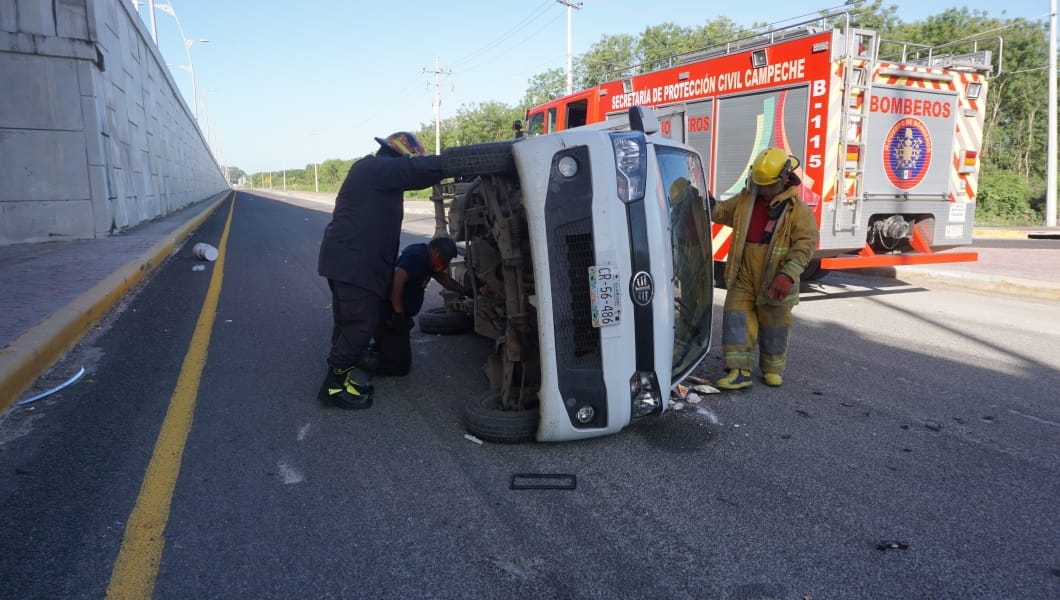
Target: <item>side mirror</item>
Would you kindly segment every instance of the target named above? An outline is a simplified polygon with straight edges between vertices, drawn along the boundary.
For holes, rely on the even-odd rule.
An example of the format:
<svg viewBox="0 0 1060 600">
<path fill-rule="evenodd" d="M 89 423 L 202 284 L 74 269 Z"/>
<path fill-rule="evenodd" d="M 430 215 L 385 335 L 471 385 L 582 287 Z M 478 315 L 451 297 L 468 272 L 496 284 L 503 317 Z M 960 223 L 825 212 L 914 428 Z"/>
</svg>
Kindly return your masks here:
<svg viewBox="0 0 1060 600">
<path fill-rule="evenodd" d="M 647 135 L 651 135 L 657 133 L 661 127 L 657 117 L 652 109 L 638 105 L 630 107 L 628 114 L 629 118 L 630 129 L 634 131 L 641 131 Z"/>
</svg>

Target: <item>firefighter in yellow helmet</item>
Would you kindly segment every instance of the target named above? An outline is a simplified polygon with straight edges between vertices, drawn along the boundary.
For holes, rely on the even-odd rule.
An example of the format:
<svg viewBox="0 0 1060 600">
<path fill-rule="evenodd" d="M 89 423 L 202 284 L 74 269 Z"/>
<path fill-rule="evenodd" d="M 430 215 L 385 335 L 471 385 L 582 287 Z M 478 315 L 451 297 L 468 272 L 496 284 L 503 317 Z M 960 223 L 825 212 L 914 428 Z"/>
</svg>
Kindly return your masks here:
<svg viewBox="0 0 1060 600">
<path fill-rule="evenodd" d="M 733 198 L 715 203 L 712 215 L 714 221 L 733 227 L 732 239 L 724 274 L 727 292 L 723 310 L 722 340 L 725 375 L 715 381 L 717 387 L 730 390 L 750 387 L 753 382 L 751 375 L 756 351 L 764 382 L 771 386 L 781 386 L 792 323 L 792 309 L 798 302 L 800 276 L 812 258 L 818 242 L 819 232 L 814 214 L 798 197 L 798 187 L 801 181 L 794 171 L 800 166 L 799 160 L 779 148 L 771 147 L 761 152 L 753 162 L 744 188 Z"/>
</svg>

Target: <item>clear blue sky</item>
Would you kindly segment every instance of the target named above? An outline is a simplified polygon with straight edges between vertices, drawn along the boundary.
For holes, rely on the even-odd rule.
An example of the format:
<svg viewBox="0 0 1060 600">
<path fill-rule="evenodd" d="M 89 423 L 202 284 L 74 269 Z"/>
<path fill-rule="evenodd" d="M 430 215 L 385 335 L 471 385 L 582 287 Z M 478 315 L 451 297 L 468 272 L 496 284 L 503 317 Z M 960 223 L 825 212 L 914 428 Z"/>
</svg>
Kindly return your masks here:
<svg viewBox="0 0 1060 600">
<path fill-rule="evenodd" d="M 154 0 L 172 7 L 175 18 L 155 8 L 159 47 L 190 106 L 192 94 L 191 73 L 176 66 L 189 64 L 177 22 L 188 40 L 208 39 L 190 46 L 199 97 L 199 121 L 222 162 L 252 172 L 304 167 L 318 159 L 358 157 L 377 150 L 373 137 L 433 124 L 437 82 L 441 119 L 453 116 L 460 107 L 493 100 L 515 105 L 522 99 L 532 76 L 554 68 L 567 68 L 567 8 L 555 0 L 389 0 L 358 2 L 351 0 L 216 0 Z M 820 0 L 815 4 L 774 0 L 729 3 L 718 13 L 701 0 L 581 0 L 582 8 L 572 11 L 572 49 L 575 57 L 606 35 L 641 33 L 647 27 L 668 22 L 693 28 L 723 15 L 744 26 L 759 22 L 791 22 L 815 16 L 817 10 L 839 6 L 842 0 Z M 899 17 L 904 21 L 919 20 L 956 5 L 986 11 L 990 16 L 1048 21 L 1050 0 L 945 0 L 900 1 Z M 141 18 L 149 25 L 147 2 L 140 7 Z M 434 138 L 421 141 L 433 152 Z M 437 60 L 443 73 L 435 77 Z"/>
</svg>

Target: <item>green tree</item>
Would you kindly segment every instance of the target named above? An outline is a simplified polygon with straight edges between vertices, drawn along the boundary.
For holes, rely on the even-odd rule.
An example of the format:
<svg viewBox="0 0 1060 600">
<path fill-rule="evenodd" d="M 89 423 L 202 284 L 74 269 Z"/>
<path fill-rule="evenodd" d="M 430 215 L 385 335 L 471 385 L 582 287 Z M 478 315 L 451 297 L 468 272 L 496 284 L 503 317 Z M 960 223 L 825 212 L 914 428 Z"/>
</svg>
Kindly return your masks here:
<svg viewBox="0 0 1060 600">
<path fill-rule="evenodd" d="M 574 88 L 579 89 L 588 87 L 626 75 L 633 74 L 630 68 L 636 65 L 640 62 L 637 50 L 637 40 L 633 35 L 622 34 L 611 36 L 605 36 L 585 53 L 578 58 L 575 71 L 578 75 Z"/>
<path fill-rule="evenodd" d="M 514 134 L 512 127 L 514 121 L 522 122 L 525 118 L 525 110 L 520 107 L 513 107 L 499 101 L 491 101 L 476 104 L 466 105 L 459 108 L 456 115 L 441 122 L 439 136 L 441 149 L 457 146 L 510 139 Z M 435 123 L 422 124 L 415 134 L 425 145 L 431 153 L 434 149 Z"/>
<path fill-rule="evenodd" d="M 523 107 L 535 106 L 561 96 L 565 93 L 566 85 L 566 70 L 561 68 L 556 68 L 533 76 L 528 81 L 529 85 L 523 99 Z"/>
</svg>

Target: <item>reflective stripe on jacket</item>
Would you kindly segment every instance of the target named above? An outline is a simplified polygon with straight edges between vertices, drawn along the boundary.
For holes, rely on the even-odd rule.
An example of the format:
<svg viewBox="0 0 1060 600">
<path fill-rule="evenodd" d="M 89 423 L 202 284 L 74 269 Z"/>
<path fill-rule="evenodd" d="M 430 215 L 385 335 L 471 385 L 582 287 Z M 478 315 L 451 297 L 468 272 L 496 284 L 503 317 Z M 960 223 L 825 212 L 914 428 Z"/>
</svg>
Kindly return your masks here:
<svg viewBox="0 0 1060 600">
<path fill-rule="evenodd" d="M 797 304 L 801 274 L 812 259 L 819 239 L 819 231 L 814 213 L 798 198 L 798 180 L 775 197 L 770 203 L 771 207 L 790 199 L 788 206 L 778 219 L 769 245 L 768 262 L 762 270 L 762 278 L 757 291 L 757 303 L 786 304 Z M 717 201 L 712 211 L 712 221 L 732 227 L 733 231 L 724 274 L 727 287 L 731 287 L 737 276 L 745 246 L 750 219 L 755 199 L 746 186 L 739 194 L 727 200 Z M 771 300 L 765 294 L 778 273 L 783 273 L 792 279 L 793 284 L 787 296 L 782 300 Z"/>
</svg>

